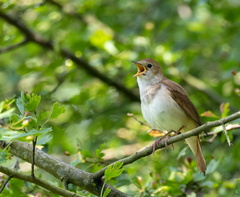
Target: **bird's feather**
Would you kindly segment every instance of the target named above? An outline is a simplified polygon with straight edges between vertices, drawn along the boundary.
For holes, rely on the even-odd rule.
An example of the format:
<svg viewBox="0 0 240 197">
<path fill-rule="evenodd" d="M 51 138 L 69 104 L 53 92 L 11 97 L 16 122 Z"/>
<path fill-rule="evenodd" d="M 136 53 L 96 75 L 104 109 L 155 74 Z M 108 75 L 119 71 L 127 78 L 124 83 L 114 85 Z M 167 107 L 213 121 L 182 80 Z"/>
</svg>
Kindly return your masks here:
<svg viewBox="0 0 240 197">
<path fill-rule="evenodd" d="M 160 82 L 165 85 L 169 91 L 171 95 L 171 96 L 176 102 L 184 111 L 187 115 L 199 125 L 203 124 L 202 123 L 199 116 L 197 111 L 194 105 L 190 100 L 185 90 L 178 84 L 164 77 L 164 79 Z"/>
</svg>

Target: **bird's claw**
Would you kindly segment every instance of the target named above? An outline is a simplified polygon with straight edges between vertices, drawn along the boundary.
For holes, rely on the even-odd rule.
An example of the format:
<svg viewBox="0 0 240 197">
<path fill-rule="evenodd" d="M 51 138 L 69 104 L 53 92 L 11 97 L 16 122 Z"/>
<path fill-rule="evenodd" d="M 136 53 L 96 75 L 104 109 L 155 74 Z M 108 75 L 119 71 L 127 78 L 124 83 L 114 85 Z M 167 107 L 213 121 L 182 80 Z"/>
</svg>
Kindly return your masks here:
<svg viewBox="0 0 240 197">
<path fill-rule="evenodd" d="M 157 147 L 159 143 L 163 140 L 164 140 L 165 148 L 168 146 L 167 141 L 167 140 L 171 138 L 171 136 L 168 136 L 173 132 L 175 131 L 171 131 L 169 132 L 157 140 L 152 144 L 153 152 L 152 151 L 153 155 L 156 150 L 156 145 Z M 173 149 L 174 149 L 173 143 L 172 145 Z"/>
</svg>

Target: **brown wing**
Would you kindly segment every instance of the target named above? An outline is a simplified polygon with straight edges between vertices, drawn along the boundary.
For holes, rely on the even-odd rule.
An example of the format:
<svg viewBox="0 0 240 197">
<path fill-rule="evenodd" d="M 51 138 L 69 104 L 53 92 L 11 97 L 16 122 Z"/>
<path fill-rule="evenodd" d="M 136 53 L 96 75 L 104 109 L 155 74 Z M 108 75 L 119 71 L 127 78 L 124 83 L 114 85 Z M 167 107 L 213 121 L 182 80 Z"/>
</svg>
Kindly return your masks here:
<svg viewBox="0 0 240 197">
<path fill-rule="evenodd" d="M 176 101 L 178 105 L 182 108 L 187 115 L 200 125 L 202 124 L 202 123 L 199 116 L 197 111 L 194 105 L 190 100 L 185 90 L 178 84 L 166 78 L 165 78 L 160 82 L 165 85 L 171 93 L 172 98 Z"/>
</svg>

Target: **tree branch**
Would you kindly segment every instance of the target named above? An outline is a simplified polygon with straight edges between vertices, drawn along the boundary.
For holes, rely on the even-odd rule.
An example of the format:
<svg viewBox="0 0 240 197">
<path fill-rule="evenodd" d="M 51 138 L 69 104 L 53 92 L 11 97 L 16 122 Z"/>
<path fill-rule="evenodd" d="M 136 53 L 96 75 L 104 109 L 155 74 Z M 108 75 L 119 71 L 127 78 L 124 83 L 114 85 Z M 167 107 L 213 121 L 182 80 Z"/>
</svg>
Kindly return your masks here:
<svg viewBox="0 0 240 197">
<path fill-rule="evenodd" d="M 9 180 L 12 178 L 16 178 L 22 180 L 33 183 L 42 187 L 52 192 L 52 193 L 60 195 L 66 197 L 82 197 L 82 196 L 66 190 L 58 187 L 47 182 L 38 178 L 28 175 L 26 175 L 17 171 L 0 165 L 0 171 L 5 174 L 9 176 Z"/>
<path fill-rule="evenodd" d="M 76 168 L 57 159 L 51 156 L 36 148 L 35 153 L 35 165 L 38 167 L 51 174 L 60 180 L 63 180 L 69 183 L 71 183 L 84 189 L 94 194 L 99 196 L 101 192 L 103 185 L 101 178 L 97 179 L 92 174 Z M 32 145 L 22 142 L 15 140 L 10 145 L 4 141 L 0 141 L 0 147 L 3 149 L 9 145 L 9 152 L 15 156 L 16 156 L 27 162 L 32 163 Z M 122 192 L 107 184 L 105 184 L 104 189 L 108 188 L 112 189 L 108 196 L 109 197 L 117 196 L 122 197 L 126 197 L 129 195 L 122 193 Z M 4 173 L 6 169 L 1 166 L 0 171 Z M 35 177 L 29 176 L 33 178 L 32 181 Z M 39 183 L 34 182 L 37 184 Z"/>
<path fill-rule="evenodd" d="M 61 180 L 64 180 L 68 182 L 78 186 L 96 195 L 100 195 L 101 189 L 103 185 L 101 178 L 109 165 L 105 167 L 95 173 L 89 173 L 69 165 L 49 155 L 38 149 L 36 149 L 36 153 L 35 165 L 56 177 Z M 209 122 L 197 128 L 176 136 L 172 137 L 164 142 L 162 142 L 156 146 L 156 150 L 157 149 L 165 148 L 167 142 L 168 145 L 181 141 L 189 137 L 200 134 L 203 130 L 209 130 L 210 128 L 225 124 L 236 119 L 240 118 L 240 111 L 239 111 L 229 116 L 212 122 Z M 30 163 L 31 163 L 32 146 L 26 143 L 18 141 L 14 141 L 9 145 L 10 149 L 9 152 L 14 155 Z M 151 154 L 153 150 L 151 145 L 141 150 L 130 156 L 117 161 L 119 162 L 123 162 L 123 165 L 127 165 L 132 163 L 138 160 Z M 105 188 L 110 187 L 111 191 L 108 197 L 115 196 L 121 196 L 125 197 L 129 195 L 123 193 L 116 189 L 106 184 Z M 1 141 L 0 147 L 3 148 L 7 147 L 8 145 L 5 141 Z M 4 173 L 7 169 L 1 166 L 0 167 L 0 171 Z M 11 173 L 5 173 L 10 176 L 12 175 Z M 16 179 L 17 177 L 13 174 L 13 175 Z M 113 165 L 115 163 L 109 164 Z"/>
<path fill-rule="evenodd" d="M 206 130 L 209 130 L 210 128 L 225 124 L 229 122 L 237 119 L 240 118 L 240 111 L 237 112 L 229 116 L 222 119 L 211 122 L 208 122 L 194 129 L 187 132 L 183 133 L 179 135 L 174 136 L 165 141 L 161 141 L 155 148 L 155 150 L 159 149 L 167 147 L 166 146 L 166 144 L 169 145 L 185 139 L 189 137 L 197 135 Z M 117 161 L 116 162 L 123 162 L 123 166 L 126 165 L 130 164 L 141 158 L 148 156 L 151 154 L 152 154 L 153 150 L 152 146 L 148 146 L 142 150 L 137 152 L 134 154 L 130 156 Z M 94 177 L 98 178 L 103 176 L 105 171 L 108 167 L 109 166 L 114 164 L 115 162 L 113 163 L 100 170 L 94 174 Z"/>
<path fill-rule="evenodd" d="M 20 42 L 10 46 L 3 48 L 0 49 L 0 53 L 4 53 L 18 48 L 24 45 L 28 42 L 29 42 L 29 40 L 25 38 L 24 40 Z"/>
<path fill-rule="evenodd" d="M 70 51 L 63 48 L 60 48 L 60 53 L 62 57 L 71 59 L 77 66 L 79 68 L 84 70 L 89 74 L 99 79 L 106 84 L 114 87 L 120 92 L 121 92 L 132 101 L 139 101 L 139 100 L 138 96 L 121 84 L 117 83 L 116 80 L 113 80 L 107 77 L 107 75 L 101 73 L 96 69 L 90 65 L 90 64 L 74 55 L 74 53 L 70 52 Z M 54 50 L 54 46 L 53 42 L 44 38 L 40 35 L 34 32 L 27 27 L 22 21 L 18 16 L 18 18 L 14 18 L 14 17 L 7 14 L 0 10 L 0 17 L 2 18 L 10 24 L 14 26 L 23 33 L 28 40 L 37 44 L 44 48 L 48 49 L 49 50 Z"/>
<path fill-rule="evenodd" d="M 0 195 L 8 183 L 13 177 L 14 176 L 10 175 L 9 176 L 4 182 L 1 187 L 0 191 Z M 1 169 L 1 165 L 0 167 Z"/>
<path fill-rule="evenodd" d="M 31 175 L 34 179 L 35 175 L 35 170 L 34 172 L 35 166 L 35 153 L 37 140 L 38 136 L 34 137 L 34 139 L 32 141 L 32 155 L 31 170 Z"/>
</svg>

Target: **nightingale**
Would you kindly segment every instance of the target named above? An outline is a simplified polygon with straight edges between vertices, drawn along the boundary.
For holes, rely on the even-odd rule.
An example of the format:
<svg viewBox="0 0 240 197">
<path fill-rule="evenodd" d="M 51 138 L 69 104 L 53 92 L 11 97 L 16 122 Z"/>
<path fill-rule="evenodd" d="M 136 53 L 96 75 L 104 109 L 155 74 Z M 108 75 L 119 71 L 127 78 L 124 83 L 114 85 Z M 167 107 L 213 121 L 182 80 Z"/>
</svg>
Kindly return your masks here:
<svg viewBox="0 0 240 197">
<path fill-rule="evenodd" d="M 190 100 L 186 92 L 183 87 L 171 80 L 165 77 L 159 64 L 155 60 L 147 58 L 137 62 L 133 61 L 133 63 L 138 67 L 138 72 L 133 76 L 137 78 L 137 82 L 140 90 L 141 110 L 144 118 L 151 126 L 153 128 L 169 134 L 169 133 L 174 132 L 177 134 L 191 130 L 201 125 L 201 121 L 197 111 L 194 105 Z M 195 156 L 199 171 L 205 174 L 206 168 L 206 163 L 201 149 L 199 136 L 194 136 L 184 139 L 189 146 Z M 162 137 L 153 144 L 153 152 L 154 152 L 156 144 L 160 142 Z"/>
</svg>

